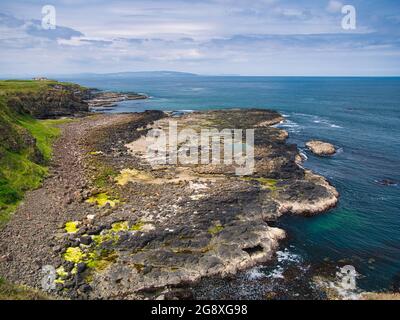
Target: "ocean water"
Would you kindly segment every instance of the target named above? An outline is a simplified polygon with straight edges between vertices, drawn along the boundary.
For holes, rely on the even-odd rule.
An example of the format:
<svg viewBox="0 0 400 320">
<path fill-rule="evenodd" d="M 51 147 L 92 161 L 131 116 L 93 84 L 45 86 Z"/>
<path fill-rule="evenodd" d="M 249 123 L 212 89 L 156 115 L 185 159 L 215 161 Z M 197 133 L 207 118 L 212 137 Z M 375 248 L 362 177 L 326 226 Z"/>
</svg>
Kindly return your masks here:
<svg viewBox="0 0 400 320">
<path fill-rule="evenodd" d="M 168 110 L 194 110 L 239 107 L 246 108 L 253 107 L 275 109 L 285 115 L 287 121 L 279 126 L 290 132 L 290 142 L 296 143 L 308 158 L 304 166 L 328 178 L 341 194 L 339 205 L 329 212 L 311 218 L 285 216 L 277 223 L 288 232 L 288 241 L 281 250 L 289 250 L 311 264 L 322 264 L 328 262 L 340 266 L 352 264 L 359 274 L 357 285 L 364 290 L 389 290 L 400 287 L 400 185 L 384 186 L 377 182 L 383 179 L 390 179 L 400 183 L 400 78 L 349 78 L 221 77 L 189 76 L 151 78 L 147 77 L 99 77 L 66 79 L 88 86 L 106 90 L 131 91 L 145 93 L 151 96 L 150 100 L 122 102 L 113 112 L 133 112 L 151 109 Z M 305 142 L 311 139 L 320 139 L 333 143 L 340 151 L 331 158 L 316 158 L 305 149 Z"/>
</svg>

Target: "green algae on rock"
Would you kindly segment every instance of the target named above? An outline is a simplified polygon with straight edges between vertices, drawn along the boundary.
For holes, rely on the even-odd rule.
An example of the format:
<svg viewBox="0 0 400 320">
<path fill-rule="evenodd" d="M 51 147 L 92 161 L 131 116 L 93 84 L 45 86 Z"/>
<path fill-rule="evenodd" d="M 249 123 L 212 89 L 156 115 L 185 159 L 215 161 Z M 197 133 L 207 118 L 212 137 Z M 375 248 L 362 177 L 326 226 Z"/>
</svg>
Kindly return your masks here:
<svg viewBox="0 0 400 320">
<path fill-rule="evenodd" d="M 121 222 L 116 222 L 112 224 L 111 229 L 114 232 L 124 231 L 128 231 L 129 229 L 129 222 L 127 221 L 119 221 Z"/>
<path fill-rule="evenodd" d="M 13 300 L 25 300 L 23 301 L 32 300 L 52 300 L 57 298 L 49 295 L 36 289 L 22 285 L 12 284 L 0 277 L 0 301 Z"/>
<path fill-rule="evenodd" d="M 116 252 L 111 250 L 95 250 L 91 252 L 90 252 L 87 261 L 86 259 L 87 267 L 93 269 L 97 272 L 100 272 L 105 270 L 109 266 L 113 263 L 114 263 L 118 256 Z"/>
<path fill-rule="evenodd" d="M 142 221 L 139 221 L 137 222 L 129 228 L 131 229 L 129 230 L 136 231 L 142 231 L 144 226 L 146 225 L 146 223 Z"/>
<path fill-rule="evenodd" d="M 209 228 L 208 231 L 211 235 L 215 235 L 222 231 L 225 228 L 222 225 L 218 224 L 217 224 L 214 226 Z"/>
<path fill-rule="evenodd" d="M 263 187 L 272 191 L 276 191 L 277 189 L 277 183 L 280 182 L 276 179 L 264 178 L 265 177 L 256 178 L 250 177 L 246 177 L 241 179 L 248 181 L 256 181 L 260 183 Z"/>
<path fill-rule="evenodd" d="M 97 245 L 101 245 L 102 243 L 110 241 L 110 242 L 115 243 L 119 240 L 119 237 L 117 233 L 106 231 L 102 231 L 101 233 L 97 235 L 93 235 L 92 238 L 93 242 Z"/>
</svg>

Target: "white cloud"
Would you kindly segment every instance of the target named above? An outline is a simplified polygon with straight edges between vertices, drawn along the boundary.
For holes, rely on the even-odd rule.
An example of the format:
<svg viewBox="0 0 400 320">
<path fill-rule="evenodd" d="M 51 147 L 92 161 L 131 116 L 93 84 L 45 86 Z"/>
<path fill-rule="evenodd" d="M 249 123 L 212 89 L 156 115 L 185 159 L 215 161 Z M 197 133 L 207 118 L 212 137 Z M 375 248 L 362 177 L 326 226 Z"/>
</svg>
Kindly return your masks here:
<svg viewBox="0 0 400 320">
<path fill-rule="evenodd" d="M 280 71 L 272 69 L 272 65 L 280 65 L 285 72 L 294 74 L 307 71 L 306 61 L 315 63 L 322 73 L 330 67 L 329 58 L 345 53 L 355 57 L 372 52 L 377 56 L 391 53 L 395 56 L 399 50 L 400 44 L 394 37 L 382 37 L 371 32 L 373 25 L 360 25 L 355 33 L 342 33 L 339 14 L 343 3 L 337 0 L 325 1 L 316 5 L 313 0 L 295 2 L 272 0 L 212 0 L 197 1 L 169 0 L 102 1 L 88 0 L 76 6 L 64 5 L 67 1 L 56 3 L 58 24 L 72 28 L 60 29 L 51 37 L 25 21 L 33 17 L 40 18 L 40 10 L 35 11 L 39 16 L 30 15 L 26 20 L 0 14 L 0 72 L 11 71 L 18 73 L 22 71 L 67 73 L 82 72 L 108 72 L 167 69 L 184 71 L 214 73 L 236 73 L 259 74 Z M 14 15 L 29 15 L 20 6 Z"/>
<path fill-rule="evenodd" d="M 327 11 L 334 13 L 341 12 L 342 7 L 344 6 L 342 2 L 335 0 L 330 0 L 327 7 Z"/>
</svg>

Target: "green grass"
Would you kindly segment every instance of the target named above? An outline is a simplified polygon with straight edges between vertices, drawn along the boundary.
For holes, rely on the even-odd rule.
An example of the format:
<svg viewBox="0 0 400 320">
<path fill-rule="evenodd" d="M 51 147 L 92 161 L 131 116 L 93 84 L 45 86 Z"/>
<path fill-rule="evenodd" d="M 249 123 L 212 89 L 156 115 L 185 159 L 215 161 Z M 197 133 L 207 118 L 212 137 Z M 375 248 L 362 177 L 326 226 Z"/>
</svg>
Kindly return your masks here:
<svg viewBox="0 0 400 320">
<path fill-rule="evenodd" d="M 47 165 L 52 155 L 52 143 L 60 134 L 60 130 L 57 125 L 73 120 L 64 119 L 56 120 L 37 120 L 27 115 L 22 115 L 12 111 L 8 108 L 4 99 L 0 98 L 0 130 L 4 133 L 0 140 L 0 228 L 8 221 L 10 216 L 22 199 L 25 192 L 39 187 L 43 179 L 47 173 Z M 36 161 L 32 155 L 35 154 L 35 146 L 24 144 L 24 140 L 23 135 L 30 135 L 36 139 L 36 147 L 43 157 L 42 161 Z"/>
<path fill-rule="evenodd" d="M 4 279 L 0 278 L 0 300 L 48 300 L 53 299 L 44 293 L 38 291 L 24 286 L 11 284 L 5 281 Z"/>
<path fill-rule="evenodd" d="M 107 187 L 110 183 L 110 178 L 112 182 L 116 176 L 117 177 L 118 174 L 116 170 L 98 161 L 92 161 L 93 165 L 97 168 L 98 172 L 94 180 L 94 183 L 98 188 L 102 189 Z"/>
<path fill-rule="evenodd" d="M 70 86 L 74 89 L 82 89 L 77 85 L 52 81 L 10 80 L 0 81 L 0 228 L 4 226 L 23 198 L 25 192 L 39 187 L 48 172 L 47 166 L 52 156 L 52 144 L 61 132 L 58 125 L 71 121 L 70 119 L 46 120 L 37 120 L 19 110 L 15 110 L 8 106 L 9 99 L 17 99 L 31 94 L 35 95 L 43 90 L 49 90 L 54 85 L 62 85 L 61 90 Z M 0 300 L 40 300 L 53 298 L 46 294 L 24 286 L 11 284 L 0 277 Z"/>
<path fill-rule="evenodd" d="M 20 93 L 31 92 L 37 91 L 38 89 L 45 88 L 50 84 L 52 83 L 51 81 L 47 81 L 39 82 L 41 81 L 23 80 L 2 80 L 4 81 L 0 81 L 0 94 L 14 93 L 16 92 Z"/>
<path fill-rule="evenodd" d="M 56 84 L 61 85 L 65 87 L 69 87 L 84 88 L 76 84 L 65 82 L 59 82 L 52 80 L 43 81 L 25 80 L 0 80 L 0 95 L 7 95 L 17 93 L 24 93 L 37 92 L 40 90 L 47 89 L 51 86 Z"/>
<path fill-rule="evenodd" d="M 42 180 L 45 176 L 47 172 L 46 168 L 31 161 L 23 154 L 14 153 L 7 151 L 5 151 L 0 161 L 0 225 L 8 220 L 10 213 L 13 212 L 27 190 L 34 189 L 40 186 Z"/>
<path fill-rule="evenodd" d="M 57 126 L 61 124 L 72 120 L 67 119 L 49 120 L 37 120 L 28 115 L 22 113 L 9 107 L 7 102 L 9 99 L 18 98 L 27 94 L 35 94 L 43 90 L 48 90 L 55 85 L 59 85 L 63 88 L 83 89 L 81 86 L 70 83 L 60 83 L 56 81 L 10 80 L 2 80 L 0 83 L 0 227 L 8 220 L 11 214 L 16 208 L 18 204 L 22 199 L 25 192 L 39 187 L 43 179 L 47 173 L 47 165 L 52 156 L 52 143 L 60 135 L 60 130 Z M 36 140 L 33 144 L 32 136 Z"/>
<path fill-rule="evenodd" d="M 62 119 L 36 120 L 29 116 L 20 116 L 18 122 L 34 136 L 37 142 L 37 146 L 41 152 L 47 162 L 50 160 L 52 155 L 52 150 L 51 146 L 53 141 L 60 135 L 60 130 L 57 126 L 61 124 L 70 122 L 75 120 L 69 119 Z"/>
</svg>

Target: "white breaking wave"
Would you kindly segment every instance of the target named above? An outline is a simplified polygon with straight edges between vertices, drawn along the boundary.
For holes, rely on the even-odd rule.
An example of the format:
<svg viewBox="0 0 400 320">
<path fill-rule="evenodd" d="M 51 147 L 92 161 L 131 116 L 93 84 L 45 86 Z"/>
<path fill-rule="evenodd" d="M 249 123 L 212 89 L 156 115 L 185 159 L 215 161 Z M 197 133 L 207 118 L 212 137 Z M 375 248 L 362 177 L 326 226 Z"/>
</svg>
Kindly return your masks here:
<svg viewBox="0 0 400 320">
<path fill-rule="evenodd" d="M 286 119 L 283 122 L 277 125 L 276 124 L 276 128 L 281 128 L 286 130 L 291 133 L 299 133 L 304 127 L 293 121 Z"/>
<path fill-rule="evenodd" d="M 301 256 L 292 252 L 287 248 L 283 250 L 277 251 L 276 254 L 277 259 L 277 263 L 276 267 L 272 270 L 268 270 L 268 268 L 261 266 L 255 267 L 247 271 L 246 274 L 247 279 L 252 280 L 256 280 L 264 278 L 277 279 L 284 279 L 284 273 L 287 267 L 294 264 L 302 270 L 306 270 L 307 267 L 301 265 L 303 261 Z"/>
<path fill-rule="evenodd" d="M 312 116 L 313 120 L 314 118 L 313 123 L 320 124 L 324 125 L 325 126 L 329 126 L 327 127 L 342 129 L 343 127 L 339 125 L 338 125 L 327 119 L 317 116 Z"/>
<path fill-rule="evenodd" d="M 343 127 L 335 123 L 334 123 L 330 120 L 320 116 L 308 114 L 300 113 L 295 113 L 293 114 L 299 117 L 304 118 L 311 120 L 314 123 L 319 124 L 333 128 L 342 129 Z"/>
<path fill-rule="evenodd" d="M 305 150 L 301 148 L 299 148 L 299 153 L 302 158 L 304 161 L 308 160 L 308 157 Z"/>
<path fill-rule="evenodd" d="M 273 270 L 267 276 L 268 278 L 277 279 L 284 279 L 284 274 L 283 276 L 284 268 L 280 266 L 279 266 Z"/>
<path fill-rule="evenodd" d="M 282 251 L 277 251 L 277 254 L 276 252 L 278 262 L 285 262 L 298 263 L 302 262 L 302 259 L 300 255 L 290 252 L 289 249 L 286 248 Z"/>
<path fill-rule="evenodd" d="M 246 276 L 247 274 L 248 279 L 253 280 L 264 278 L 266 277 L 266 276 L 265 272 L 262 271 L 262 267 L 255 267 L 255 268 L 248 270 Z"/>
</svg>

